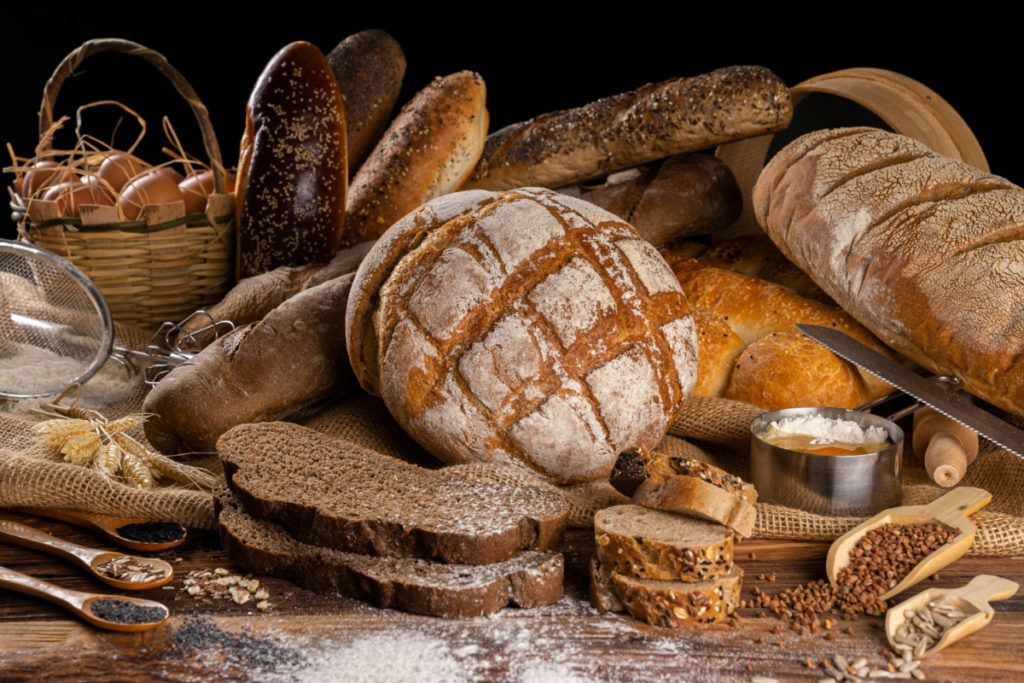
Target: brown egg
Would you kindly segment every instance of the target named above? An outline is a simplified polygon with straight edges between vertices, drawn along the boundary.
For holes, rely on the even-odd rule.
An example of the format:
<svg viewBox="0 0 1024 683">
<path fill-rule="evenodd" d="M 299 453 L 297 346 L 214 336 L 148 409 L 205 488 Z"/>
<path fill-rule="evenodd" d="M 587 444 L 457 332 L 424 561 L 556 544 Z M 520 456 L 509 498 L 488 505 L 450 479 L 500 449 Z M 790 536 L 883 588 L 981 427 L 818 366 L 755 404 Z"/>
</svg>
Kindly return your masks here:
<svg viewBox="0 0 1024 683">
<path fill-rule="evenodd" d="M 62 180 L 63 172 L 59 164 L 53 161 L 39 161 L 32 165 L 33 170 L 27 171 L 24 175 L 22 181 L 23 197 L 28 198 L 34 197 L 43 190 Z"/>
<path fill-rule="evenodd" d="M 61 215 L 66 216 L 79 216 L 79 206 L 84 204 L 112 206 L 114 202 L 109 193 L 96 181 L 83 182 L 75 180 L 60 183 L 51 187 L 45 194 L 43 198 L 49 201 L 56 201 Z"/>
<path fill-rule="evenodd" d="M 207 196 L 214 192 L 214 182 L 212 170 L 206 170 L 189 176 L 178 185 L 184 197 L 187 214 L 198 213 L 204 213 L 206 209 Z M 235 182 L 235 176 L 226 172 L 225 177 L 225 191 L 229 194 L 234 192 Z"/>
<path fill-rule="evenodd" d="M 182 201 L 183 197 L 178 185 L 182 176 L 169 168 L 156 170 L 142 175 L 128 183 L 123 189 L 118 199 L 117 205 L 127 220 L 135 220 L 139 218 L 144 206 L 171 202 Z"/>
<path fill-rule="evenodd" d="M 131 179 L 150 167 L 147 163 L 125 153 L 114 153 L 109 156 L 100 164 L 97 175 L 109 184 L 115 192 L 120 192 Z"/>
</svg>

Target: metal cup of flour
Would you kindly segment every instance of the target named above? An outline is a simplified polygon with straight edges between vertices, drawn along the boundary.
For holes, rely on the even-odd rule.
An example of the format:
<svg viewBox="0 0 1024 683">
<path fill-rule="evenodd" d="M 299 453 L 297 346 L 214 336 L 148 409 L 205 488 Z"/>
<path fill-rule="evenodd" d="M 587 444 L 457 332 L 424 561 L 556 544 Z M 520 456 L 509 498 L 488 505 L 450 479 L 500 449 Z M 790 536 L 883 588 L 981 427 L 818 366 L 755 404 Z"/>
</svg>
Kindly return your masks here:
<svg viewBox="0 0 1024 683">
<path fill-rule="evenodd" d="M 901 489 L 903 432 L 894 422 L 878 416 L 853 410 L 827 408 L 792 408 L 764 413 L 751 422 L 751 479 L 757 490 L 759 501 L 780 504 L 818 514 L 832 516 L 868 516 L 901 503 Z M 773 423 L 788 417 L 816 415 L 827 418 L 853 421 L 864 429 L 874 426 L 882 428 L 888 435 L 891 445 L 871 453 L 851 455 L 836 455 L 809 453 L 776 446 L 761 438 Z"/>
</svg>

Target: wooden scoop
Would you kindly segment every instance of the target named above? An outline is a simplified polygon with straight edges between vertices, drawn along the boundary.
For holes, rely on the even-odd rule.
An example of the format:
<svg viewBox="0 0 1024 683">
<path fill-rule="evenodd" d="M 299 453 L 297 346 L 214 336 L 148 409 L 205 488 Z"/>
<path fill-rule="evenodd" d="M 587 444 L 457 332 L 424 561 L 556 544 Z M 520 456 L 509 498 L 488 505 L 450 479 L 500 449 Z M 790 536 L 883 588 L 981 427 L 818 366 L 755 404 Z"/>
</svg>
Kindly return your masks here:
<svg viewBox="0 0 1024 683">
<path fill-rule="evenodd" d="M 95 513 L 88 513 L 61 509 L 39 508 L 12 508 L 13 510 L 26 514 L 57 519 L 89 529 L 124 547 L 134 550 L 148 552 L 162 551 L 180 545 L 186 540 L 187 532 L 184 526 L 174 523 L 162 522 L 158 520 L 134 518 L 125 518 Z M 180 537 L 170 541 L 154 542 L 139 541 L 125 537 L 118 530 L 130 524 L 154 523 L 173 524 L 180 529 Z"/>
<path fill-rule="evenodd" d="M 0 518 L 0 540 L 54 554 L 64 558 L 81 567 L 98 579 L 116 588 L 124 590 L 147 590 L 167 584 L 173 577 L 173 567 L 162 559 L 127 556 L 122 553 L 90 548 L 69 542 L 33 528 L 10 520 Z M 101 565 L 116 558 L 129 557 L 131 563 L 152 565 L 151 572 L 160 572 L 159 578 L 143 581 L 131 581 L 116 578 L 100 569 Z"/>
<path fill-rule="evenodd" d="M 942 633 L 941 637 L 934 645 L 924 650 L 920 657 L 935 653 L 952 643 L 987 625 L 995 614 L 988 602 L 1009 598 L 1017 592 L 1019 585 L 1013 581 L 990 575 L 978 575 L 966 585 L 957 589 L 929 589 L 889 609 L 886 615 L 885 628 L 889 642 L 896 650 L 899 643 L 898 629 L 907 621 L 906 613 L 910 610 L 918 612 L 934 601 L 950 605 L 955 609 L 967 615 L 964 619 L 945 629 L 939 629 Z"/>
<path fill-rule="evenodd" d="M 965 426 L 939 413 L 930 407 L 923 406 L 914 413 L 913 449 L 918 458 L 922 461 L 929 475 L 938 485 L 948 488 L 956 485 L 963 477 L 969 464 L 977 457 L 979 445 L 978 434 Z"/>
<path fill-rule="evenodd" d="M 110 630 L 132 632 L 153 629 L 165 622 L 170 615 L 166 606 L 158 602 L 137 598 L 81 592 L 63 588 L 47 582 L 0 566 L 0 587 L 6 588 L 44 599 L 64 607 L 95 626 Z M 159 616 L 155 620 L 142 623 L 128 623 L 106 619 L 93 612 L 93 604 L 99 599 L 103 599 L 126 603 L 132 603 L 140 607 L 160 610 Z"/>
<path fill-rule="evenodd" d="M 835 586 L 839 571 L 850 564 L 850 553 L 858 541 L 871 530 L 889 523 L 907 525 L 937 521 L 954 528 L 959 532 L 951 541 L 926 556 L 910 571 L 906 577 L 878 599 L 885 600 L 914 585 L 926 577 L 940 570 L 966 553 L 974 539 L 976 526 L 965 517 L 986 505 L 991 499 L 991 494 L 981 489 L 970 487 L 958 487 L 930 504 L 918 506 L 903 506 L 885 510 L 862 523 L 836 540 L 829 549 L 826 561 L 826 572 L 831 583 Z"/>
</svg>

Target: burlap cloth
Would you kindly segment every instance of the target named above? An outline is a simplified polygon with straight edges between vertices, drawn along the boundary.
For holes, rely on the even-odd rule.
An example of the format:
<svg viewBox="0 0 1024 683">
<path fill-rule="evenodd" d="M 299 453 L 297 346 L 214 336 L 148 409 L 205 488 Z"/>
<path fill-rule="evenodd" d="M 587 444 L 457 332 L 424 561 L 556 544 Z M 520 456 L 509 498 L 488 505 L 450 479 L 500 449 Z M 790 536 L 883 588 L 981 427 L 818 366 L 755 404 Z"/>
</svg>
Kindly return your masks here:
<svg viewBox="0 0 1024 683">
<path fill-rule="evenodd" d="M 66 507 L 91 512 L 176 521 L 194 528 L 211 529 L 216 527 L 210 494 L 178 487 L 162 487 L 147 491 L 131 488 L 86 468 L 49 459 L 29 456 L 34 438 L 29 426 L 46 417 L 24 412 L 0 412 L 0 506 Z M 749 405 L 724 399 L 693 398 L 670 429 L 659 449 L 665 453 L 686 455 L 716 465 L 742 477 L 748 477 L 749 424 L 762 410 Z M 962 484 L 991 491 L 992 503 L 971 517 L 979 529 L 970 554 L 997 556 L 1024 554 L 1024 461 L 986 441 Z M 302 424 L 337 438 L 427 467 L 441 466 L 402 431 L 379 400 L 355 391 Z M 830 541 L 856 525 L 861 518 L 831 518 L 776 505 L 759 503 L 755 538 Z M 627 500 L 603 481 L 559 489 L 569 506 L 573 526 L 590 526 L 595 510 Z M 912 455 L 904 454 L 903 504 L 924 504 L 941 496 L 946 490 L 934 485 Z M 92 403 L 111 419 L 140 410 L 147 387 L 137 383 L 110 404 L 95 396 Z M 527 471 L 509 468 L 498 475 L 493 467 L 480 467 L 480 478 L 537 482 Z M 119 328 L 119 336 L 126 345 L 139 344 L 141 333 Z M 195 462 L 216 471 L 218 464 L 213 456 Z M 140 427 L 132 435 L 144 439 Z"/>
</svg>

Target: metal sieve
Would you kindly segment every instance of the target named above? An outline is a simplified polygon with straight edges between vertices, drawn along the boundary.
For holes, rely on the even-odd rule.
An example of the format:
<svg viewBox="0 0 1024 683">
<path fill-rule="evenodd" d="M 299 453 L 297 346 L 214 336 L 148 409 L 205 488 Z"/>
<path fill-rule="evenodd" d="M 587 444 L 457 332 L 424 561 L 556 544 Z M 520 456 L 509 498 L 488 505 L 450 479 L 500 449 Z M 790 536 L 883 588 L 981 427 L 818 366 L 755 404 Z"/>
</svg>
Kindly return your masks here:
<svg viewBox="0 0 1024 683">
<path fill-rule="evenodd" d="M 111 358 L 129 366 L 131 360 L 142 360 L 152 364 L 146 368 L 146 381 L 153 384 L 172 367 L 191 357 L 196 351 L 185 352 L 172 340 L 179 325 L 164 323 L 145 353 L 113 345 L 113 319 L 104 298 L 90 278 L 72 263 L 46 250 L 29 244 L 0 239 L 0 397 L 17 399 L 56 395 L 72 384 L 86 382 Z M 221 322 L 211 325 L 215 335 L 224 327 L 234 327 L 229 323 Z M 206 315 L 200 310 L 193 315 Z"/>
</svg>

